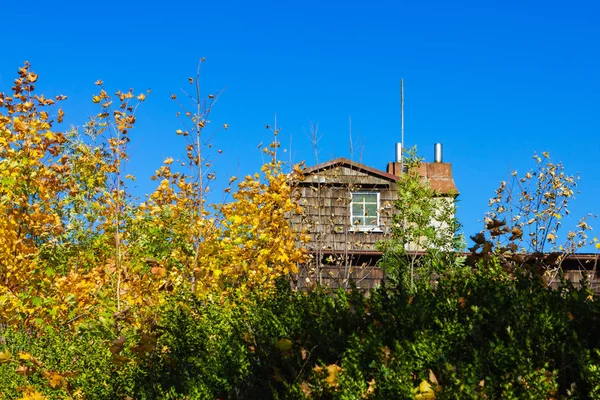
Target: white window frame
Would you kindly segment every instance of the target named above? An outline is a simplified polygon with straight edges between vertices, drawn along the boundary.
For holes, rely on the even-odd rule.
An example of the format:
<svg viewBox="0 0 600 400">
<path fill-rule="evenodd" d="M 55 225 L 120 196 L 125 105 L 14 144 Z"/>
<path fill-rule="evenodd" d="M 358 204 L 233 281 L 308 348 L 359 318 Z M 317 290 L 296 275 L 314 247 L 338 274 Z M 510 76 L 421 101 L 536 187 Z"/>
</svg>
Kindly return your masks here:
<svg viewBox="0 0 600 400">
<path fill-rule="evenodd" d="M 350 217 L 349 217 L 351 229 L 363 232 L 381 232 L 380 223 L 380 192 L 374 190 L 372 191 L 359 191 L 351 192 L 350 197 Z M 377 218 L 376 225 L 358 225 L 354 223 L 354 219 L 355 215 L 353 214 L 354 204 L 354 195 L 366 195 L 371 195 L 376 194 L 376 208 Z"/>
</svg>

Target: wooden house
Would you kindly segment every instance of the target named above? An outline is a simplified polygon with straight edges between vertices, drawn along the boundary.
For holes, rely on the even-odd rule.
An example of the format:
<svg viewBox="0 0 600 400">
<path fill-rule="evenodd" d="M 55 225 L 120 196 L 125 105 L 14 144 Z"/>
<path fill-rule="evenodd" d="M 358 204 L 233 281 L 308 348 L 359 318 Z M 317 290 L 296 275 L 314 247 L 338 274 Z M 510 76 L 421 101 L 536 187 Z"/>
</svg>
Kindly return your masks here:
<svg viewBox="0 0 600 400">
<path fill-rule="evenodd" d="M 297 188 L 304 211 L 302 215 L 292 216 L 292 223 L 298 228 L 308 232 L 312 238 L 307 247 L 312 258 L 311 263 L 301 266 L 297 282 L 299 287 L 316 281 L 330 286 L 346 286 L 352 279 L 359 287 L 367 289 L 377 284 L 383 276 L 376 263 L 381 256 L 377 243 L 390 235 L 397 192 L 396 184 L 402 172 L 401 162 L 389 162 L 386 172 L 345 158 L 339 158 L 310 167 L 305 170 L 305 179 L 299 183 Z M 441 162 L 441 155 L 435 162 L 422 164 L 419 172 L 423 179 L 427 179 L 437 192 L 453 201 L 458 192 L 452 177 L 451 164 Z"/>
</svg>

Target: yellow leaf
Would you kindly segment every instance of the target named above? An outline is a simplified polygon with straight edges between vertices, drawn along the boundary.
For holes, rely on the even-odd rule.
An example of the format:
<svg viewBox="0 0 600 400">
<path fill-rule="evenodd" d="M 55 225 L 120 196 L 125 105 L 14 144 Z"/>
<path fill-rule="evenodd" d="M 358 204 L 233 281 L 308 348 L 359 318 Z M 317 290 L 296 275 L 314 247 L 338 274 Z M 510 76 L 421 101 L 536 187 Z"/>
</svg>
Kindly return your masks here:
<svg viewBox="0 0 600 400">
<path fill-rule="evenodd" d="M 0 352 L 0 364 L 9 362 L 12 360 L 12 356 L 10 352 L 10 351 L 7 350 L 3 352 Z"/>
<path fill-rule="evenodd" d="M 103 83 L 103 81 L 101 80 L 97 80 L 95 83 L 96 85 L 101 86 Z"/>
<path fill-rule="evenodd" d="M 226 129 L 227 131 L 228 127 L 228 124 L 224 123 L 226 124 L 223 124 L 224 129 Z"/>
<path fill-rule="evenodd" d="M 139 94 L 141 95 L 137 96 L 137 99 L 141 101 L 144 101 L 146 97 L 144 94 Z"/>
<path fill-rule="evenodd" d="M 23 396 L 20 400 L 45 400 L 47 399 L 42 393 L 37 391 L 32 388 L 28 388 L 24 391 Z"/>
<path fill-rule="evenodd" d="M 27 130 L 27 125 L 17 117 L 18 118 L 14 118 L 13 123 L 14 129 L 19 132 L 25 132 L 23 131 Z"/>
<path fill-rule="evenodd" d="M 336 364 L 331 364 L 326 367 L 328 375 L 326 379 L 325 379 L 328 384 L 333 387 L 337 387 L 339 385 L 338 380 L 338 375 L 342 370 L 343 369 Z"/>
<path fill-rule="evenodd" d="M 49 381 L 50 386 L 53 388 L 59 387 L 63 387 L 64 386 L 66 382 L 63 376 L 60 374 L 56 372 L 52 371 L 50 371 L 47 376 L 47 378 Z"/>
<path fill-rule="evenodd" d="M 374 393 L 375 391 L 375 387 L 376 381 L 373 377 L 371 380 L 366 383 L 368 383 L 368 387 L 366 393 L 366 395 L 369 395 Z M 367 397 L 365 396 L 363 395 L 363 397 Z"/>
<path fill-rule="evenodd" d="M 61 123 L 63 122 L 64 112 L 61 107 L 60 109 L 59 107 L 58 114 L 58 122 Z"/>
<path fill-rule="evenodd" d="M 415 395 L 415 400 L 432 400 L 436 399 L 436 396 L 429 382 L 425 380 L 422 380 L 422 381 L 419 386 L 419 387 L 414 389 Z"/>
<path fill-rule="evenodd" d="M 168 158 L 166 158 L 163 162 L 164 164 L 169 165 L 173 163 L 174 159 L 170 157 Z"/>
<path fill-rule="evenodd" d="M 596 249 L 600 249 L 600 242 L 598 243 L 595 244 Z"/>
<path fill-rule="evenodd" d="M 94 103 L 99 103 L 101 100 L 100 96 L 93 96 L 92 101 Z"/>
</svg>

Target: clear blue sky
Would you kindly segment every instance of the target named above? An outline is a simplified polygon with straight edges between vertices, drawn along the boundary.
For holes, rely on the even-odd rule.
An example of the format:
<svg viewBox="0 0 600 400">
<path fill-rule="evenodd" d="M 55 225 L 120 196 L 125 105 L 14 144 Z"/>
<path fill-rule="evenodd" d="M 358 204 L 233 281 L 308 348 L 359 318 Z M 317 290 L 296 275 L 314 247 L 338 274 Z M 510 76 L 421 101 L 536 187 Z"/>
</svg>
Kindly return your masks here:
<svg viewBox="0 0 600 400">
<path fill-rule="evenodd" d="M 264 124 L 272 124 L 276 113 L 285 149 L 292 137 L 292 160 L 314 164 L 315 158 L 306 134 L 310 121 L 318 122 L 321 136 L 319 159 L 323 161 L 340 156 L 349 157 L 349 115 L 356 143 L 362 145 L 362 152 L 356 151 L 353 158 L 381 170 L 394 156 L 394 143 L 399 140 L 399 79 L 405 79 L 406 145 L 417 145 L 421 154 L 431 161 L 434 141 L 444 143 L 444 160 L 452 163 L 461 198 L 459 216 L 467 235 L 479 232 L 488 201 L 500 181 L 507 178 L 511 168 L 522 171 L 533 165 L 532 152 L 549 151 L 554 160 L 563 162 L 570 173 L 581 172 L 580 194 L 572 207 L 573 214 L 598 213 L 600 137 L 600 3 L 593 1 L 388 1 L 356 2 L 304 1 L 300 2 L 182 1 L 163 2 L 109 1 L 33 1 L 21 4 L 13 1 L 2 5 L 3 40 L 0 49 L 0 90 L 8 90 L 19 66 L 28 59 L 40 77 L 38 88 L 48 95 L 62 93 L 70 97 L 65 105 L 66 121 L 80 126 L 95 109 L 91 102 L 95 79 L 103 79 L 110 90 L 133 88 L 140 91 L 151 87 L 152 92 L 138 112 L 138 126 L 132 133 L 130 172 L 138 177 L 136 193 L 140 194 L 154 189 L 148 178 L 166 156 L 184 157 L 183 142 L 173 132 L 180 127 L 169 95 L 187 87 L 187 77 L 193 75 L 200 57 L 206 57 L 202 75 L 204 93 L 225 88 L 212 116 L 215 128 L 227 122 L 230 130 L 216 132 L 214 143 L 225 152 L 215 163 L 221 178 L 256 171 L 262 160 L 256 144 L 270 141 Z"/>
</svg>

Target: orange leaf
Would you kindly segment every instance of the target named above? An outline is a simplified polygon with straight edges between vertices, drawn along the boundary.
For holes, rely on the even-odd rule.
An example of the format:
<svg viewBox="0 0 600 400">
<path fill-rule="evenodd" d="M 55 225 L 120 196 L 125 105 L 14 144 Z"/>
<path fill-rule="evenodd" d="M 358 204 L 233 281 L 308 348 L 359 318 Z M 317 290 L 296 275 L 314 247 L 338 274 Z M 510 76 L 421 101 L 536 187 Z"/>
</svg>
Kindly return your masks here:
<svg viewBox="0 0 600 400">
<path fill-rule="evenodd" d="M 157 267 L 159 266 L 151 268 L 151 273 L 160 277 L 165 277 L 166 275 L 166 269 L 162 267 Z"/>
</svg>

